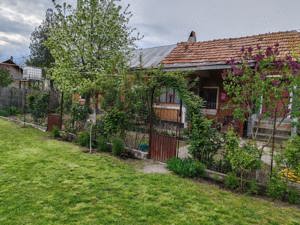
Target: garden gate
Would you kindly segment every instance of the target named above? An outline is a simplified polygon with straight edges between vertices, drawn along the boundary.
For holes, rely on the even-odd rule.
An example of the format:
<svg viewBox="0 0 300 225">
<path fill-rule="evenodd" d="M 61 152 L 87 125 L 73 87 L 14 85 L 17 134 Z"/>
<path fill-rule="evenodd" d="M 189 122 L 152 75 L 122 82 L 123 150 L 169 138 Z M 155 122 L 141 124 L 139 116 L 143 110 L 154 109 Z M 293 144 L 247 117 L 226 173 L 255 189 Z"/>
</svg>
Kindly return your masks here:
<svg viewBox="0 0 300 225">
<path fill-rule="evenodd" d="M 150 151 L 150 155 L 151 159 L 163 162 L 167 161 L 169 159 L 177 156 L 177 139 L 178 138 L 169 136 L 162 134 L 160 134 L 156 132 L 152 132 L 151 138 Z"/>
<path fill-rule="evenodd" d="M 182 127 L 183 129 L 182 118 L 182 104 L 181 102 L 180 107 L 172 109 L 167 113 L 165 108 L 157 108 L 154 110 L 155 114 L 155 120 L 151 129 L 151 133 L 149 143 L 150 141 L 150 158 L 154 160 L 164 162 L 174 157 L 178 156 L 179 141 Z"/>
</svg>

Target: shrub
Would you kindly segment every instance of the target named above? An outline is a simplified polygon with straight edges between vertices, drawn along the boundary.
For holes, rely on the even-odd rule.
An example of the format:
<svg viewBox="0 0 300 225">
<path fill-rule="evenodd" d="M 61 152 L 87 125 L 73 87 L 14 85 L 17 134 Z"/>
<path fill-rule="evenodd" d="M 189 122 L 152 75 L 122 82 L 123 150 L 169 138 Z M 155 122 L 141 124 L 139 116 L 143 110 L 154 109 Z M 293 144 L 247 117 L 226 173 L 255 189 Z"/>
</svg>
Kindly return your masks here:
<svg viewBox="0 0 300 225">
<path fill-rule="evenodd" d="M 84 132 L 80 132 L 78 135 L 76 142 L 80 145 L 84 147 L 89 147 L 90 141 L 90 136 L 89 132 L 85 131 Z"/>
<path fill-rule="evenodd" d="M 287 199 L 290 204 L 299 204 L 300 202 L 300 196 L 299 191 L 293 188 L 288 188 L 287 193 Z"/>
<path fill-rule="evenodd" d="M 14 116 L 20 113 L 20 112 L 16 107 L 12 106 L 8 108 L 9 114 L 12 116 Z"/>
<path fill-rule="evenodd" d="M 54 126 L 51 132 L 53 138 L 54 137 L 55 138 L 59 138 L 60 136 L 60 131 L 58 127 Z"/>
<path fill-rule="evenodd" d="M 221 146 L 221 137 L 219 133 L 218 133 L 216 129 L 212 128 L 212 121 L 207 119 L 200 116 L 199 117 L 193 116 L 191 123 L 192 129 L 191 128 L 189 153 L 193 156 L 193 158 L 198 160 L 206 164 L 207 166 L 212 164 L 213 162 L 213 157 L 214 157 Z"/>
<path fill-rule="evenodd" d="M 251 194 L 258 194 L 259 190 L 258 184 L 257 184 L 256 180 L 251 180 L 247 182 L 246 185 L 246 193 Z"/>
<path fill-rule="evenodd" d="M 294 171 L 295 171 L 296 175 L 300 175 L 300 136 L 296 136 L 292 138 L 285 144 L 285 150 L 280 154 L 282 158 L 281 157 L 281 162 L 283 165 L 284 163 L 286 167 Z"/>
<path fill-rule="evenodd" d="M 114 138 L 112 141 L 112 154 L 116 156 L 120 156 L 125 152 L 125 148 L 123 140 L 119 138 Z"/>
<path fill-rule="evenodd" d="M 35 122 L 39 121 L 38 120 L 38 119 L 45 118 L 48 112 L 48 111 L 49 93 L 35 93 L 28 96 L 28 102 L 29 110 Z"/>
<path fill-rule="evenodd" d="M 0 116 L 6 117 L 10 116 L 14 116 L 20 113 L 20 112 L 16 107 L 12 106 L 10 107 L 4 108 L 0 110 Z"/>
<path fill-rule="evenodd" d="M 191 159 L 185 159 L 173 158 L 167 161 L 167 168 L 170 170 L 183 177 L 191 177 L 189 178 L 198 177 L 203 177 L 205 174 L 205 166 L 201 162 Z"/>
<path fill-rule="evenodd" d="M 125 129 L 128 128 L 128 120 L 127 115 L 126 113 L 121 111 L 116 108 L 113 108 L 104 116 L 103 123 L 104 134 L 108 137 L 112 135 L 124 137 L 125 135 Z"/>
<path fill-rule="evenodd" d="M 283 200 L 285 196 L 287 190 L 287 186 L 285 182 L 280 178 L 276 176 L 273 176 L 269 181 L 267 185 L 267 196 L 271 197 L 273 199 L 278 199 Z"/>
<path fill-rule="evenodd" d="M 74 104 L 73 103 L 71 110 L 71 116 L 73 121 L 84 122 L 87 118 L 90 112 L 89 106 L 88 108 L 86 105 L 81 105 L 78 103 Z"/>
<path fill-rule="evenodd" d="M 7 109 L 3 109 L 1 110 L 0 111 L 0 116 L 5 117 L 9 117 L 10 115 Z"/>
<path fill-rule="evenodd" d="M 246 143 L 244 146 L 240 147 L 238 144 L 238 139 L 236 135 L 233 131 L 229 131 L 226 136 L 226 142 L 225 146 L 226 152 L 225 158 L 229 163 L 232 170 L 237 175 L 239 175 L 240 185 L 241 190 L 244 190 L 245 181 L 244 179 L 247 174 L 260 168 L 261 164 L 260 153 L 259 149 L 254 145 L 250 143 Z"/>
<path fill-rule="evenodd" d="M 107 139 L 105 137 L 101 136 L 99 138 L 98 136 L 97 143 L 97 147 L 98 151 L 108 152 L 110 149 L 108 144 L 107 143 Z"/>
<path fill-rule="evenodd" d="M 239 180 L 237 176 L 233 173 L 229 173 L 225 178 L 224 180 L 224 184 L 226 188 L 233 190 L 237 189 L 239 186 Z"/>
</svg>

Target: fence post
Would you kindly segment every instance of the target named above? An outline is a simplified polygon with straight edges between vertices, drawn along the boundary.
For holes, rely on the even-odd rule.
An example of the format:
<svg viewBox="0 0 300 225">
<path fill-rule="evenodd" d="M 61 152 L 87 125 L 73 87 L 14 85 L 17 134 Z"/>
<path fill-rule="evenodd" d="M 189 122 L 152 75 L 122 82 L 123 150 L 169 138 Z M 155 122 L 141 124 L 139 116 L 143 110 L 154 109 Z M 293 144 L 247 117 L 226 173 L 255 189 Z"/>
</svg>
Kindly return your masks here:
<svg viewBox="0 0 300 225">
<path fill-rule="evenodd" d="M 61 96 L 60 107 L 60 128 L 62 131 L 63 121 L 63 110 L 64 98 L 64 94 L 65 93 L 61 92 Z"/>
<path fill-rule="evenodd" d="M 25 128 L 26 120 L 26 106 L 27 102 L 26 104 L 27 100 L 26 102 L 27 98 L 27 91 L 25 87 L 24 92 L 23 107 L 23 125 Z"/>
</svg>

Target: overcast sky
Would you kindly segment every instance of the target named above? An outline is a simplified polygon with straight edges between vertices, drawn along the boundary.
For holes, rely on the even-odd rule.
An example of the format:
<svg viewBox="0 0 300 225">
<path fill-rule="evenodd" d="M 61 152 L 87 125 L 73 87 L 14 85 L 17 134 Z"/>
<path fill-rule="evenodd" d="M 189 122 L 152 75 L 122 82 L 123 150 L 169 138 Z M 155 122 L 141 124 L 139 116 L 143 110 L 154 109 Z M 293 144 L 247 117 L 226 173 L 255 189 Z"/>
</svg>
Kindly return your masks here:
<svg viewBox="0 0 300 225">
<path fill-rule="evenodd" d="M 130 8 L 134 15 L 131 22 L 132 26 L 136 27 L 144 37 L 137 45 L 140 47 L 148 47 L 178 43 L 187 39 L 191 30 L 196 31 L 198 40 L 207 40 L 220 38 L 233 37 L 278 31 L 296 30 L 300 28 L 300 0 L 254 0 L 250 1 L 242 0 L 123 0 L 123 4 L 131 4 Z M 28 56 L 29 52 L 30 35 L 34 28 L 39 25 L 44 17 L 46 9 L 52 6 L 51 0 L 0 0 L 0 59 L 2 60 L 12 56 L 19 62 L 24 61 L 24 57 Z"/>
</svg>

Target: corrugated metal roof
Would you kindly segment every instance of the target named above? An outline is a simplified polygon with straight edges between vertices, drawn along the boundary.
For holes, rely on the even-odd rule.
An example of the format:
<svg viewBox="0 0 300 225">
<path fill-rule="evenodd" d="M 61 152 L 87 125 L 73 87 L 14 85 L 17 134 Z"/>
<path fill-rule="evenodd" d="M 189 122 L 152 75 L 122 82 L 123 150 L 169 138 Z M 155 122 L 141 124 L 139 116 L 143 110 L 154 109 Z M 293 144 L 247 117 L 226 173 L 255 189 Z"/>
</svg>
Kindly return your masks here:
<svg viewBox="0 0 300 225">
<path fill-rule="evenodd" d="M 168 46 L 163 46 L 150 48 L 140 49 L 134 51 L 130 63 L 130 67 L 133 68 L 141 68 L 139 67 L 146 68 L 154 68 L 159 66 L 161 62 L 166 56 L 170 54 L 170 52 L 178 45 L 166 45 Z"/>
</svg>

